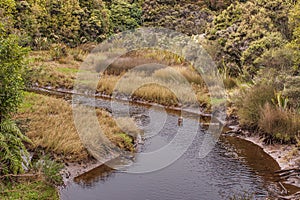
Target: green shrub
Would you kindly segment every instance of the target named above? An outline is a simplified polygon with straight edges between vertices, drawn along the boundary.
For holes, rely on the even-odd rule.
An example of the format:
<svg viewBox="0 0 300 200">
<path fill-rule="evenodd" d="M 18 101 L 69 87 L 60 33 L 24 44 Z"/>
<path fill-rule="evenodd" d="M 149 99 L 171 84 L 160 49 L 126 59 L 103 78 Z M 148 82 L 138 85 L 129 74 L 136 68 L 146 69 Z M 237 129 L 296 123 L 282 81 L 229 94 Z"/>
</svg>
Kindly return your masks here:
<svg viewBox="0 0 300 200">
<path fill-rule="evenodd" d="M 293 8 L 290 10 L 289 15 L 289 22 L 290 28 L 293 34 L 292 35 L 292 41 L 288 44 L 288 48 L 290 48 L 293 52 L 294 57 L 293 58 L 294 65 L 294 69 L 298 71 L 299 74 L 300 70 L 300 1 L 297 1 Z"/>
<path fill-rule="evenodd" d="M 24 86 L 23 76 L 23 72 L 26 62 L 24 58 L 28 51 L 18 45 L 18 38 L 13 35 L 9 35 L 6 31 L 2 23 L 0 23 L 0 174 L 7 174 L 11 173 L 16 174 L 24 171 L 22 166 L 23 160 L 22 156 L 26 156 L 28 154 L 22 142 L 25 141 L 30 142 L 20 131 L 14 122 L 10 120 L 11 115 L 16 111 L 22 99 L 22 90 Z"/>
<path fill-rule="evenodd" d="M 79 35 L 80 41 L 81 43 L 94 42 L 100 42 L 104 40 L 110 33 L 111 29 L 111 11 L 109 10 L 104 2 L 100 0 L 79 0 L 80 5 L 81 9 L 78 13 L 80 17 L 80 21 L 79 19 L 80 25 Z"/>
<path fill-rule="evenodd" d="M 3 31 L 3 27 L 0 22 L 0 123 L 4 118 L 8 118 L 13 112 L 15 112 L 22 99 L 22 93 L 21 89 L 23 89 L 24 85 L 24 81 L 22 77 L 24 68 L 26 65 L 26 61 L 24 58 L 27 54 L 27 49 L 22 48 L 18 44 L 18 38 L 13 35 L 7 35 L 5 31 Z"/>
<path fill-rule="evenodd" d="M 140 4 L 138 3 L 130 3 L 125 0 L 113 0 L 110 6 L 112 27 L 114 33 L 117 32 L 128 30 L 136 28 L 140 25 L 141 25 L 142 9 Z"/>
<path fill-rule="evenodd" d="M 260 56 L 254 60 L 254 65 L 263 67 L 268 68 L 274 68 L 274 69 L 290 73 L 291 72 L 293 73 L 292 69 L 293 63 L 293 57 L 294 57 L 293 53 L 291 49 L 286 47 L 281 47 L 277 48 L 272 48 L 266 51 Z"/>
<path fill-rule="evenodd" d="M 261 107 L 263 107 L 267 102 L 272 103 L 272 99 L 274 99 L 275 98 L 274 93 L 275 88 L 273 85 L 269 84 L 259 84 L 261 85 L 256 85 L 252 87 L 241 92 L 240 97 L 238 97 L 238 99 L 236 103 L 239 110 L 238 109 L 238 114 L 240 121 L 242 125 L 246 125 L 252 127 L 257 127 L 260 117 Z"/>
<path fill-rule="evenodd" d="M 45 156 L 41 158 L 37 162 L 33 164 L 33 169 L 40 173 L 42 173 L 48 183 L 56 185 L 61 185 L 63 182 L 62 176 L 61 176 L 60 172 L 63 168 L 64 167 L 63 164 L 57 162 L 52 160 L 47 156 Z"/>
<path fill-rule="evenodd" d="M 0 182 L 0 199 L 5 200 L 21 200 L 19 199 L 26 200 L 60 200 L 58 192 L 54 186 L 48 184 L 43 181 L 21 181 L 17 183 L 6 182 L 2 184 Z"/>
<path fill-rule="evenodd" d="M 253 61 L 257 59 L 267 51 L 273 48 L 281 47 L 288 42 L 287 38 L 289 38 L 290 32 L 288 28 L 288 18 L 286 13 L 290 10 L 290 5 L 286 2 L 282 0 L 263 0 L 259 1 L 249 1 L 233 3 L 215 17 L 207 32 L 206 38 L 213 41 L 219 41 L 212 44 L 217 46 L 217 51 L 214 55 L 219 68 L 229 67 L 231 76 L 238 76 L 244 72 L 244 70 L 254 76 L 261 67 Z"/>
<path fill-rule="evenodd" d="M 27 156 L 28 158 L 28 153 L 23 143 L 24 142 L 30 142 L 28 138 L 22 134 L 16 124 L 10 120 L 5 120 L 0 123 L 0 175 L 6 175 L 12 173 L 12 174 L 16 174 L 24 172 L 23 164 L 25 164 L 24 160 Z"/>
</svg>

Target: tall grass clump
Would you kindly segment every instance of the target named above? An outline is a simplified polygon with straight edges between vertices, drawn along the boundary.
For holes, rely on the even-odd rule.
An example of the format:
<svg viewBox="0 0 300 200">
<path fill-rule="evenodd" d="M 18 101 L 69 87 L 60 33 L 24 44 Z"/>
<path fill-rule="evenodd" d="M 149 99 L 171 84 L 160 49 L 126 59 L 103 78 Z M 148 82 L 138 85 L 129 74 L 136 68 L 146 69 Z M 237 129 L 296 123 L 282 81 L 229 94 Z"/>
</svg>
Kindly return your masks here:
<svg viewBox="0 0 300 200">
<path fill-rule="evenodd" d="M 275 98 L 274 93 L 275 87 L 271 84 L 259 84 L 244 90 L 237 99 L 238 99 L 236 103 L 237 106 L 239 110 L 238 111 L 238 115 L 241 124 L 250 127 L 257 127 L 258 123 L 260 119 L 261 107 L 262 107 L 267 103 L 272 103 L 272 99 L 274 99 Z"/>
<path fill-rule="evenodd" d="M 33 141 L 29 148 L 33 150 L 40 148 L 44 149 L 46 152 L 51 153 L 69 161 L 74 161 L 86 159 L 88 155 L 84 147 L 81 142 L 76 130 L 73 120 L 73 116 L 72 107 L 64 100 L 32 93 L 26 93 L 24 101 L 16 118 L 18 119 L 26 135 Z"/>
<path fill-rule="evenodd" d="M 283 109 L 277 106 L 274 106 L 269 103 L 266 103 L 261 109 L 259 122 L 259 126 L 262 131 L 266 134 L 267 138 L 271 141 L 276 141 L 282 143 L 295 143 L 297 138 L 299 138 L 300 134 L 300 115 L 298 112 L 291 110 Z"/>
<path fill-rule="evenodd" d="M 22 128 L 27 136 L 32 140 L 32 145 L 30 145 L 31 150 L 42 149 L 46 152 L 56 156 L 58 160 L 77 161 L 81 161 L 89 158 L 89 154 L 82 142 L 82 138 L 78 134 L 74 123 L 72 106 L 66 101 L 62 99 L 31 93 L 26 93 L 24 102 L 21 106 L 20 110 L 16 117 L 20 123 Z M 133 139 L 131 136 L 124 136 L 125 132 L 121 129 L 115 121 L 106 111 L 97 108 L 96 112 L 101 128 L 104 132 L 105 136 L 114 144 L 120 147 L 133 151 L 133 144 L 127 142 Z M 83 121 L 85 126 L 89 125 L 87 121 Z M 95 136 L 93 139 L 96 140 Z"/>
</svg>

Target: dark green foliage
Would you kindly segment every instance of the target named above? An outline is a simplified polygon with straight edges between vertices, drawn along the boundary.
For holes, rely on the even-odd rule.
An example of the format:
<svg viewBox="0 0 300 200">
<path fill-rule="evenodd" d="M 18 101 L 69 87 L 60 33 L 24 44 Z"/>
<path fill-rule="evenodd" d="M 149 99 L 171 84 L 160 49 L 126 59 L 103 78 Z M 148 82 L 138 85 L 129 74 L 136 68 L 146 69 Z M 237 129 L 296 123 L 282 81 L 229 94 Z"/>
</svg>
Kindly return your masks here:
<svg viewBox="0 0 300 200">
<path fill-rule="evenodd" d="M 5 30 L 8 30 L 6 31 L 10 32 L 14 29 L 12 29 L 12 25 L 14 22 L 13 17 L 16 10 L 16 5 L 15 0 L 1 0 L 0 3 L 0 21 L 2 25 L 0 26 L 4 26 Z"/>
<path fill-rule="evenodd" d="M 81 9 L 79 13 L 78 11 L 80 18 L 80 29 L 79 33 L 80 41 L 82 43 L 90 42 L 93 41 L 100 42 L 106 38 L 110 33 L 111 27 L 111 20 L 110 22 L 111 13 L 109 9 L 108 9 L 103 1 L 99 0 L 88 0 L 90 1 L 83 0 L 79 0 L 79 2 Z"/>
<path fill-rule="evenodd" d="M 33 169 L 41 173 L 45 176 L 46 181 L 50 184 L 59 185 L 61 185 L 63 182 L 62 176 L 60 175 L 60 171 L 63 169 L 64 165 L 55 161 L 51 160 L 48 156 L 45 156 L 41 158 L 37 162 L 33 163 Z"/>
<path fill-rule="evenodd" d="M 285 87 L 283 91 L 283 95 L 289 99 L 289 103 L 290 107 L 295 108 L 295 109 L 300 108 L 300 76 L 291 76 L 286 78 Z"/>
<path fill-rule="evenodd" d="M 207 39 L 219 42 L 214 45 L 217 45 L 216 60 L 220 68 L 228 67 L 230 71 L 230 75 L 234 76 L 238 76 L 243 73 L 247 72 L 253 75 L 261 68 L 262 61 L 258 62 L 257 60 L 266 52 L 274 48 L 282 48 L 288 41 L 291 35 L 288 26 L 288 11 L 291 5 L 282 0 L 259 0 L 255 1 L 248 1 L 245 3 L 238 3 L 232 4 L 225 10 L 215 17 L 212 25 L 207 32 Z"/>
<path fill-rule="evenodd" d="M 116 0 L 107 2 L 100 0 L 67 0 L 59 2 L 54 0 L 40 0 L 36 1 L 30 0 L 19 1 L 11 0 L 7 0 L 0 3 L 0 15 L 2 22 L 6 25 L 10 32 L 17 34 L 21 39 L 20 41 L 22 46 L 30 46 L 36 50 L 48 50 L 51 44 L 56 43 L 63 43 L 70 47 L 74 47 L 87 42 L 100 42 L 107 38 L 110 34 L 117 32 L 135 28 L 141 25 L 142 21 L 142 11 L 141 2 L 137 1 L 131 2 L 124 0 Z M 108 7 L 106 3 L 110 5 Z"/>
<path fill-rule="evenodd" d="M 79 17 L 78 12 L 80 11 L 80 7 L 78 1 L 74 0 L 67 0 L 59 2 L 52 0 L 47 0 L 45 1 L 27 1 L 26 3 L 22 1 L 18 1 L 17 5 L 18 5 L 19 10 L 18 14 L 15 14 L 16 23 L 15 24 L 15 28 L 20 31 L 23 36 L 28 38 L 28 44 L 38 49 L 40 49 L 38 45 L 40 39 L 47 38 L 48 42 L 63 42 L 70 46 L 78 44 L 78 36 L 80 28 Z"/>
<path fill-rule="evenodd" d="M 23 161 L 22 155 L 26 156 L 27 152 L 22 142 L 28 140 L 20 131 L 16 125 L 10 120 L 11 115 L 16 111 L 22 99 L 22 91 L 24 84 L 23 78 L 22 77 L 25 64 L 24 57 L 28 51 L 18 45 L 18 38 L 13 35 L 7 34 L 1 23 L 0 24 L 0 174 L 19 173 L 23 171 L 22 165 Z"/>
<path fill-rule="evenodd" d="M 220 10 L 225 8 L 231 4 L 233 2 L 230 0 L 205 0 L 205 2 L 209 9 L 210 8 L 212 10 Z"/>
<path fill-rule="evenodd" d="M 289 48 L 293 51 L 293 67 L 295 71 L 300 72 L 300 1 L 298 1 L 294 7 L 290 10 L 289 17 L 289 23 L 293 34 L 292 41 L 286 46 Z"/>
<path fill-rule="evenodd" d="M 141 26 L 142 9 L 141 5 L 137 2 L 138 3 L 129 3 L 128 1 L 124 0 L 113 0 L 110 5 L 111 15 L 112 28 L 113 32 L 118 32 L 132 29 L 137 28 L 140 24 Z"/>
<path fill-rule="evenodd" d="M 279 71 L 286 72 L 292 74 L 296 71 L 292 68 L 293 64 L 293 60 L 294 56 L 293 51 L 285 46 L 282 47 L 272 48 L 266 51 L 254 61 L 254 63 L 255 65 L 267 68 L 273 68 Z"/>
<path fill-rule="evenodd" d="M 204 1 L 177 1 L 173 0 L 167 1 L 159 1 L 145 0 L 143 4 L 143 25 L 146 26 L 162 27 L 172 29 L 184 33 L 191 35 L 194 34 L 200 34 L 205 32 L 207 24 L 212 21 L 213 15 L 211 11 L 207 9 Z"/>
<path fill-rule="evenodd" d="M 27 49 L 22 48 L 18 45 L 18 41 L 19 41 L 17 37 L 13 35 L 7 35 L 1 23 L 0 24 L 0 123 L 4 119 L 10 117 L 11 113 L 15 112 L 22 99 L 22 90 L 24 86 L 24 82 L 22 76 L 24 68 L 26 62 L 24 58 L 27 54 Z"/>
<path fill-rule="evenodd" d="M 16 124 L 10 120 L 3 120 L 0 124 L 0 175 L 5 175 L 10 173 L 15 174 L 24 172 L 23 168 L 22 163 L 25 163 L 23 159 L 23 156 L 25 159 L 28 155 L 27 151 L 23 143 L 24 142 L 30 142 L 27 138 L 27 137 L 22 134 Z"/>
</svg>

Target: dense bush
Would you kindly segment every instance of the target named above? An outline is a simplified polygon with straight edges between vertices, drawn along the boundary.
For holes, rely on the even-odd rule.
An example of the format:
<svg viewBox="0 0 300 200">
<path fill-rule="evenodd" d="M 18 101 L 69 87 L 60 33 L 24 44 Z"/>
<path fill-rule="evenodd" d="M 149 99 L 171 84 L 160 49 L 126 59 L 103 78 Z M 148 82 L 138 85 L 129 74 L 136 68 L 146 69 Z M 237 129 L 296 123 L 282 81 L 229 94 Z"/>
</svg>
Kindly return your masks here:
<svg viewBox="0 0 300 200">
<path fill-rule="evenodd" d="M 142 9 L 141 4 L 137 1 L 138 2 L 133 2 L 131 3 L 125 0 L 113 0 L 111 4 L 110 5 L 111 15 L 112 29 L 114 33 L 118 32 L 132 29 L 136 28 L 141 25 L 142 21 L 141 22 L 142 13 Z"/>
<path fill-rule="evenodd" d="M 22 166 L 23 160 L 22 156 L 28 154 L 22 142 L 28 140 L 19 130 L 15 124 L 10 119 L 11 115 L 15 112 L 22 99 L 22 89 L 24 85 L 22 74 L 25 64 L 24 58 L 27 50 L 18 45 L 18 38 L 13 35 L 7 34 L 2 24 L 0 22 L 0 174 L 18 173 L 24 171 Z"/>
<path fill-rule="evenodd" d="M 283 91 L 283 95 L 287 98 L 289 99 L 289 106 L 295 109 L 299 109 L 300 107 L 300 76 L 288 76 L 285 82 L 285 86 Z"/>
<path fill-rule="evenodd" d="M 207 7 L 204 1 L 190 1 L 192 0 L 180 1 L 171 0 L 169 1 L 159 1 L 145 0 L 143 7 L 143 25 L 146 26 L 162 27 L 167 28 L 191 35 L 194 34 L 200 34 L 205 32 L 207 24 L 212 21 L 213 15 L 211 11 Z"/>
<path fill-rule="evenodd" d="M 26 0 L 22 1 L 8 0 L 0 2 L 0 17 L 10 31 L 18 34 L 21 39 L 20 41 L 23 46 L 30 46 L 36 50 L 49 49 L 50 45 L 54 43 L 63 43 L 69 46 L 73 47 L 83 43 L 92 42 L 100 42 L 107 38 L 110 34 L 117 32 L 135 28 L 141 25 L 142 8 L 140 2 L 131 2 L 124 0 L 105 1 L 99 0 L 90 0 L 86 1 L 80 0 L 67 0 L 59 2 L 51 0 L 39 1 Z"/>
<path fill-rule="evenodd" d="M 18 45 L 18 39 L 16 36 L 8 34 L 4 31 L 1 22 L 0 24 L 0 81 L 1 79 L 0 86 L 0 123 L 4 119 L 9 118 L 11 114 L 16 110 L 18 106 L 21 101 L 22 93 L 21 89 L 23 88 L 24 84 L 22 76 L 24 68 L 26 63 L 24 59 L 27 53 L 27 50 L 23 48 Z"/>
<path fill-rule="evenodd" d="M 297 1 L 297 2 L 293 8 L 293 9 L 290 10 L 289 15 L 289 22 L 291 29 L 293 33 L 293 40 L 287 45 L 293 52 L 294 58 L 293 56 L 294 66 L 294 70 L 298 72 L 299 74 L 300 68 L 300 1 Z"/>
<path fill-rule="evenodd" d="M 45 156 L 38 160 L 38 161 L 33 163 L 33 167 L 32 168 L 38 173 L 42 173 L 46 180 L 49 184 L 59 185 L 63 184 L 63 179 L 60 173 L 60 170 L 62 170 L 64 166 L 63 164 L 57 162 L 50 159 L 49 156 Z"/>
<path fill-rule="evenodd" d="M 79 13 L 80 19 L 80 29 L 79 31 L 80 43 L 93 42 L 100 42 L 104 39 L 110 34 L 111 28 L 111 13 L 104 2 L 100 0 L 79 0 L 80 5 L 81 9 Z"/>
<path fill-rule="evenodd" d="M 273 48 L 281 48 L 286 43 L 290 37 L 290 30 L 288 27 L 288 12 L 291 6 L 292 5 L 282 0 L 262 0 L 258 1 L 248 1 L 245 3 L 239 3 L 239 2 L 232 4 L 215 17 L 213 22 L 207 32 L 207 37 L 209 40 L 218 41 L 213 45 L 217 45 L 216 52 L 216 60 L 220 68 L 226 67 L 230 69 L 230 75 L 237 76 L 246 71 L 253 75 L 259 70 L 261 66 L 255 62 L 257 59 L 267 51 Z"/>
</svg>

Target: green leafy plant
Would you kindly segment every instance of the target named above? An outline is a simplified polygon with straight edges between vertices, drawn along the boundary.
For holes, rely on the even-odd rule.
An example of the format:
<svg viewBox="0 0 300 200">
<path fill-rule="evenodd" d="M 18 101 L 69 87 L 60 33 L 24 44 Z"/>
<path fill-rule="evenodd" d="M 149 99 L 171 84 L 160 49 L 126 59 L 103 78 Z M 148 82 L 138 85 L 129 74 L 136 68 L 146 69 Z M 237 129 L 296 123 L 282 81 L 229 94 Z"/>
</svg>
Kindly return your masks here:
<svg viewBox="0 0 300 200">
<path fill-rule="evenodd" d="M 275 91 L 275 97 L 277 98 L 273 99 L 272 100 L 273 104 L 277 106 L 279 109 L 286 110 L 288 108 L 288 104 L 289 100 L 288 98 L 283 96 L 282 93 L 283 92 L 278 92 L 276 93 Z"/>
<path fill-rule="evenodd" d="M 23 143 L 23 142 L 27 142 L 30 143 L 30 140 L 24 135 L 21 132 L 14 122 L 10 120 L 5 120 L 0 123 L 0 174 L 5 175 L 12 173 L 12 174 L 16 174 L 24 172 L 24 167 L 26 167 L 26 160 L 28 160 L 28 153 Z"/>
<path fill-rule="evenodd" d="M 44 175 L 47 182 L 51 184 L 57 185 L 61 185 L 63 182 L 62 175 L 61 177 L 60 170 L 62 170 L 64 166 L 64 165 L 55 161 L 51 160 L 49 156 L 43 156 L 45 157 L 41 157 L 37 162 L 33 164 L 33 169 L 35 170 L 39 173 Z"/>
<path fill-rule="evenodd" d="M 112 27 L 114 32 L 116 32 L 128 30 L 136 28 L 141 24 L 142 10 L 141 6 L 137 3 L 130 3 L 126 1 L 122 0 L 113 0 L 110 6 L 111 14 Z"/>
<path fill-rule="evenodd" d="M 22 99 L 22 90 L 24 86 L 24 81 L 22 76 L 23 74 L 24 66 L 26 66 L 26 60 L 24 59 L 27 54 L 28 50 L 19 46 L 17 37 L 13 35 L 7 35 L 3 28 L 2 24 L 0 22 L 0 81 L 0 124 L 3 119 L 9 118 L 10 115 L 17 110 L 17 108 L 20 103 Z"/>
<path fill-rule="evenodd" d="M 11 173 L 16 174 L 24 171 L 22 164 L 24 163 L 23 156 L 27 156 L 28 154 L 23 142 L 30 142 L 20 131 L 14 122 L 10 120 L 11 115 L 16 111 L 22 99 L 22 90 L 24 86 L 23 75 L 24 66 L 26 65 L 26 61 L 24 58 L 28 51 L 18 45 L 18 39 L 16 36 L 8 34 L 3 25 L 0 22 L 0 94 L 0 174 L 6 175 Z"/>
</svg>

